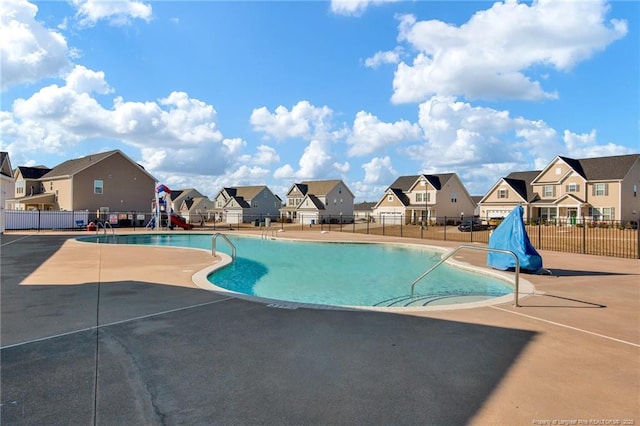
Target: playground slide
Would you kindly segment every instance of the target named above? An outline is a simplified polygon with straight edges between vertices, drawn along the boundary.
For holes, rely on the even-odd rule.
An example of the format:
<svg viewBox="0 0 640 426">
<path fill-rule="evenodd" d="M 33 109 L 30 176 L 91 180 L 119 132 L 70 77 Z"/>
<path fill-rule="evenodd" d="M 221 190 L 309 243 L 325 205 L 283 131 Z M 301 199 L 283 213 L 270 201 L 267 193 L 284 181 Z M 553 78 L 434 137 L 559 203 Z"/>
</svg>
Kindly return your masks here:
<svg viewBox="0 0 640 426">
<path fill-rule="evenodd" d="M 171 222 L 175 225 L 180 227 L 186 230 L 190 230 L 195 226 L 193 225 L 188 223 L 183 219 L 180 217 L 173 215 L 171 215 Z"/>
</svg>

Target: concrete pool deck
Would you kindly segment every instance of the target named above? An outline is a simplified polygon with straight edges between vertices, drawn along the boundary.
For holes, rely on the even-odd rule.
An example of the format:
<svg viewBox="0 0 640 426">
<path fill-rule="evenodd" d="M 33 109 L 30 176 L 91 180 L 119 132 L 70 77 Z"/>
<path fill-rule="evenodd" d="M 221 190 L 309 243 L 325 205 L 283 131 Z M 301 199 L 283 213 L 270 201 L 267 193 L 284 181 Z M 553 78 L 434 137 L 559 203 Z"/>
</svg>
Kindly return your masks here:
<svg viewBox="0 0 640 426">
<path fill-rule="evenodd" d="M 450 311 L 418 311 L 405 314 L 276 307 L 197 289 L 191 275 L 213 263 L 209 252 L 183 249 L 79 244 L 68 240 L 86 232 L 70 233 L 9 233 L 1 236 L 1 422 L 8 424 L 87 424 L 96 419 L 97 424 L 506 424 L 640 424 L 640 261 L 553 252 L 540 252 L 551 275 L 523 275 L 540 294 L 523 299 L 518 309 L 509 304 Z M 277 237 L 297 239 L 377 241 L 424 244 L 452 248 L 459 244 L 333 232 L 287 232 Z M 482 266 L 485 253 L 465 251 L 454 257 L 456 261 Z"/>
</svg>

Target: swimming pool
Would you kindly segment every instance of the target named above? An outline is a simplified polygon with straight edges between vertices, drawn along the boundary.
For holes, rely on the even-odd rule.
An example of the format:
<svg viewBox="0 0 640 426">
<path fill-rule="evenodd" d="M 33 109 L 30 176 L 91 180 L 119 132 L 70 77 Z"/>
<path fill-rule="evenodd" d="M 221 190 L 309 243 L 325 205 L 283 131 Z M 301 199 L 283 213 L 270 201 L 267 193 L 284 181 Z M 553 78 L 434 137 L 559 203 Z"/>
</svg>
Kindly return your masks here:
<svg viewBox="0 0 640 426">
<path fill-rule="evenodd" d="M 463 304 L 494 299 L 513 294 L 513 285 L 498 276 L 471 271 L 444 263 L 416 286 L 414 296 L 410 296 L 411 283 L 440 259 L 441 252 L 429 247 L 390 244 L 318 242 L 264 239 L 226 234 L 237 250 L 236 261 L 212 272 L 207 278 L 211 285 L 230 292 L 272 300 L 318 305 L 361 307 L 408 308 Z M 123 244 L 156 245 L 195 248 L 210 250 L 212 236 L 207 234 L 141 234 L 82 238 L 79 240 Z M 230 254 L 230 248 L 218 240 L 217 251 Z"/>
</svg>

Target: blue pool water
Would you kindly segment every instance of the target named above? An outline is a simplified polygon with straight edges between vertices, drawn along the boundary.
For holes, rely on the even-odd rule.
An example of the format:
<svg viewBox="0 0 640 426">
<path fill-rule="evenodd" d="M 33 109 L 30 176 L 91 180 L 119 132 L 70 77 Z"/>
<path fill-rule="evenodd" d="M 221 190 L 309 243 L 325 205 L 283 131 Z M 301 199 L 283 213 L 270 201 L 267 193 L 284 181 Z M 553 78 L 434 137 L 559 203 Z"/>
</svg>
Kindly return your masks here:
<svg viewBox="0 0 640 426">
<path fill-rule="evenodd" d="M 221 288 L 244 294 L 283 301 L 340 306 L 426 306 L 465 303 L 512 294 L 514 289 L 506 282 L 490 276 L 468 271 L 444 264 L 416 285 L 414 298 L 410 298 L 411 283 L 440 259 L 439 253 L 428 248 L 382 244 L 305 242 L 280 240 L 265 240 L 256 238 L 226 235 L 237 248 L 237 257 L 235 262 L 211 274 L 208 278 L 210 282 Z M 81 240 L 128 244 L 159 245 L 211 249 L 211 235 L 199 234 L 144 234 L 85 238 Z M 218 238 L 216 250 L 230 254 L 230 247 Z"/>
</svg>

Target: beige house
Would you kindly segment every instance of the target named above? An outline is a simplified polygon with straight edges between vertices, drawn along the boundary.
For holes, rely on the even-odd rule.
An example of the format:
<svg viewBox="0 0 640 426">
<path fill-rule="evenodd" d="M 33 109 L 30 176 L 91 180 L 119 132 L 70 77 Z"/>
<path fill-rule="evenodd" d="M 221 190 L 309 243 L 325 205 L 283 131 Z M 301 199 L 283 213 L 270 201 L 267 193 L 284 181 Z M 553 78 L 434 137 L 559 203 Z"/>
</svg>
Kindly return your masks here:
<svg viewBox="0 0 640 426">
<path fill-rule="evenodd" d="M 530 183 L 541 173 L 540 169 L 535 171 L 514 172 L 505 177 L 500 179 L 487 193 L 478 203 L 479 207 L 479 216 L 484 219 L 488 220 L 492 218 L 505 218 L 517 205 L 522 205 L 524 210 L 523 219 L 526 221 L 537 216 L 537 211 L 534 211 L 533 203 L 539 199 L 538 195 Z"/>
<path fill-rule="evenodd" d="M 200 192 L 193 188 L 187 188 L 189 189 L 172 190 L 170 196 L 173 211 L 178 213 L 189 223 L 202 223 L 213 219 L 214 211 L 214 202 L 207 197 L 203 196 Z"/>
<path fill-rule="evenodd" d="M 335 223 L 353 220 L 354 211 L 354 201 L 355 197 L 342 180 L 323 180 L 319 181 L 305 181 L 293 184 L 287 192 L 285 206 L 279 211 L 285 220 L 297 221 L 303 224 Z"/>
<path fill-rule="evenodd" d="M 4 233 L 6 221 L 5 214 L 5 203 L 7 199 L 13 196 L 14 192 L 14 185 L 13 172 L 8 152 L 0 152 L 0 234 Z"/>
<path fill-rule="evenodd" d="M 640 184 L 640 154 L 579 159 L 558 156 L 547 165 L 542 171 L 514 173 L 502 179 L 488 192 L 480 203 L 482 217 L 491 217 L 497 214 L 499 209 L 512 210 L 518 203 L 523 205 L 527 218 L 557 223 L 574 224 L 579 221 L 620 221 L 624 224 L 632 221 L 637 222 L 640 211 L 638 188 Z"/>
<path fill-rule="evenodd" d="M 387 224 L 417 224 L 422 223 L 426 220 L 430 223 L 439 223 L 446 220 L 455 222 L 473 217 L 476 205 L 457 175 L 453 173 L 445 174 L 425 174 L 399 177 L 389 187 L 373 209 L 374 220 Z"/>
<path fill-rule="evenodd" d="M 16 183 L 14 197 L 10 202 L 14 205 L 16 210 L 86 210 L 90 212 L 149 212 L 150 202 L 155 192 L 155 178 L 142 167 L 119 150 L 113 150 L 63 162 L 52 169 L 19 167 L 15 174 Z"/>
<path fill-rule="evenodd" d="M 274 221 L 278 219 L 279 215 L 279 210 L 282 204 L 281 199 L 276 195 L 265 185 L 259 185 L 257 186 L 240 186 L 224 188 L 213 198 L 215 219 L 229 223 L 247 223 L 256 220 L 261 221 L 267 217 Z"/>
</svg>

